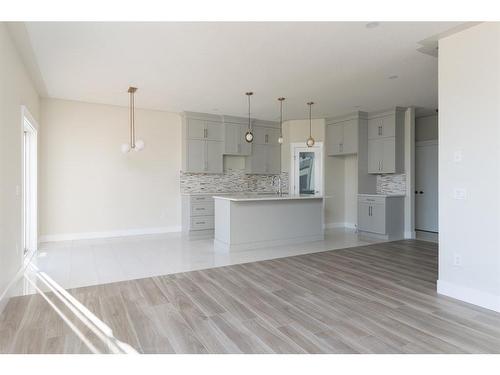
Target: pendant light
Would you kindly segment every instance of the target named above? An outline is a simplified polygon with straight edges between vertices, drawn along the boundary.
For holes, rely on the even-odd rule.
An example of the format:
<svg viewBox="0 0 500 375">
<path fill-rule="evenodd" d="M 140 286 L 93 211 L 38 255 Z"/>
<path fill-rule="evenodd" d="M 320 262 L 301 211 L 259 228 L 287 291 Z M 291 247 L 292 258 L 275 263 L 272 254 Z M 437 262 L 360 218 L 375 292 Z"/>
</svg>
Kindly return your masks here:
<svg viewBox="0 0 500 375">
<path fill-rule="evenodd" d="M 283 145 L 282 125 L 283 125 L 283 101 L 286 99 L 283 97 L 278 98 L 278 100 L 280 103 L 280 134 L 278 139 L 278 143 Z"/>
<path fill-rule="evenodd" d="M 248 99 L 248 128 L 246 133 L 245 134 L 245 140 L 247 143 L 251 143 L 252 142 L 254 137 L 252 131 L 251 118 L 250 103 L 250 99 L 253 94 L 253 92 L 246 92 L 245 95 L 247 95 Z"/>
<path fill-rule="evenodd" d="M 309 137 L 306 141 L 307 148 L 308 147 L 313 147 L 315 143 L 315 141 L 313 137 L 312 136 L 312 105 L 315 103 L 313 102 L 308 102 L 307 104 L 309 107 L 309 116 L 310 132 Z"/>
<path fill-rule="evenodd" d="M 137 140 L 136 142 L 135 135 L 135 104 L 134 95 L 137 90 L 137 87 L 129 87 L 128 92 L 130 95 L 130 110 L 129 114 L 130 130 L 130 140 L 129 144 L 122 144 L 121 149 L 124 154 L 132 150 L 139 151 L 143 149 L 145 145 L 143 140 Z"/>
</svg>

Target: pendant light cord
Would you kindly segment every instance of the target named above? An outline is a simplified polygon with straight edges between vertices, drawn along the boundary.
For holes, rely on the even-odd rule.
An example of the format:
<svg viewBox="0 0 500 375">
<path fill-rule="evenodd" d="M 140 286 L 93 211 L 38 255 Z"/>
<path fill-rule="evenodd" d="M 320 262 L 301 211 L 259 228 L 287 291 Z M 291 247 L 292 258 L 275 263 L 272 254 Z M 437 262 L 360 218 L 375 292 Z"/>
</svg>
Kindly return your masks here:
<svg viewBox="0 0 500 375">
<path fill-rule="evenodd" d="M 130 92 L 130 146 L 132 149 L 135 148 L 135 127 L 134 104 L 135 106 L 134 99 L 134 91 Z"/>
<path fill-rule="evenodd" d="M 310 128 L 310 137 L 312 137 L 312 121 L 311 116 L 312 110 L 312 106 L 313 102 L 309 103 L 309 112 Z"/>
<path fill-rule="evenodd" d="M 252 130 L 251 127 L 251 111 L 250 98 L 251 94 L 247 94 L 248 100 L 248 129 L 251 130 Z"/>
</svg>

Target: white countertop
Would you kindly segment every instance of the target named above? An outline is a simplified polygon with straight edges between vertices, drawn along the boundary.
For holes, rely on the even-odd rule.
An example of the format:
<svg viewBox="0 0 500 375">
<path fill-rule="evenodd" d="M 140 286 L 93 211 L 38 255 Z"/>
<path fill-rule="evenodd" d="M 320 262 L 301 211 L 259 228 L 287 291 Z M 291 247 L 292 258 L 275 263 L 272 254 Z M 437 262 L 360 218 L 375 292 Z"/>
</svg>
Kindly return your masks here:
<svg viewBox="0 0 500 375">
<path fill-rule="evenodd" d="M 323 196 L 319 195 L 301 195 L 285 194 L 281 195 L 273 194 L 258 194 L 254 193 L 252 194 L 243 194 L 221 195 L 214 195 L 213 198 L 233 201 L 267 201 L 290 200 L 298 200 L 323 199 Z"/>
<path fill-rule="evenodd" d="M 395 197 L 405 197 L 405 195 L 403 194 L 358 194 L 358 196 L 363 197 L 382 197 L 386 198 Z"/>
</svg>

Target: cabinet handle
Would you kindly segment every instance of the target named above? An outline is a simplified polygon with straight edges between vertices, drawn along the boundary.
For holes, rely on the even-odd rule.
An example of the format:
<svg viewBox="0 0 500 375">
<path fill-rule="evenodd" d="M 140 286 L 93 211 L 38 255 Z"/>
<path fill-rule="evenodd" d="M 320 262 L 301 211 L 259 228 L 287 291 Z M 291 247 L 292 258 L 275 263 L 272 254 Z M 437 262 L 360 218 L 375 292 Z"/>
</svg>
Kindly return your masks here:
<svg viewBox="0 0 500 375">
<path fill-rule="evenodd" d="M 268 134 L 266 134 L 265 137 L 265 143 L 268 143 Z"/>
<path fill-rule="evenodd" d="M 343 152 L 343 143 L 341 143 L 339 144 L 340 150 L 340 152 Z"/>
<path fill-rule="evenodd" d="M 241 144 L 238 144 L 237 147 L 237 153 L 241 153 Z"/>
<path fill-rule="evenodd" d="M 207 223 L 204 221 L 200 221 L 202 222 L 196 222 L 196 224 L 203 224 Z"/>
<path fill-rule="evenodd" d="M 369 206 L 369 216 L 371 216 L 371 212 L 372 206 Z"/>
</svg>

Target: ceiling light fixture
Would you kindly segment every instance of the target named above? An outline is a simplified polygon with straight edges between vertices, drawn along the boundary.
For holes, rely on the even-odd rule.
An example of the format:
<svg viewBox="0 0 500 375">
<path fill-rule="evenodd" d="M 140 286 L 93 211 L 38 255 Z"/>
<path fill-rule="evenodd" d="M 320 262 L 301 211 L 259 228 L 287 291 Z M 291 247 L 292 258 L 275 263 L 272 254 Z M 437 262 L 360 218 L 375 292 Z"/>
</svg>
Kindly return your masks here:
<svg viewBox="0 0 500 375">
<path fill-rule="evenodd" d="M 121 149 L 124 154 L 132 150 L 137 151 L 144 149 L 145 145 L 143 140 L 135 140 L 135 104 L 134 95 L 137 90 L 137 87 L 129 87 L 128 92 L 130 95 L 130 110 L 129 114 L 130 130 L 130 143 L 122 144 Z"/>
<path fill-rule="evenodd" d="M 315 141 L 313 137 L 312 136 L 312 105 L 315 103 L 313 102 L 308 102 L 307 104 L 309 107 L 309 118 L 310 132 L 309 137 L 306 141 L 307 148 L 308 147 L 313 147 L 315 143 Z"/>
<path fill-rule="evenodd" d="M 387 78 L 393 80 L 399 78 L 399 76 L 397 75 L 392 75 Z"/>
<path fill-rule="evenodd" d="M 251 109 L 250 103 L 250 99 L 253 94 L 253 92 L 246 92 L 245 95 L 247 95 L 248 99 L 248 126 L 247 131 L 245 134 L 245 139 L 247 143 L 251 143 L 252 142 L 254 137 L 252 131 L 251 117 L 251 113 L 250 109 Z"/>
<path fill-rule="evenodd" d="M 278 98 L 278 100 L 280 103 L 280 134 L 278 140 L 279 145 L 283 144 L 282 126 L 283 126 L 283 101 L 286 99 L 283 97 Z"/>
</svg>

